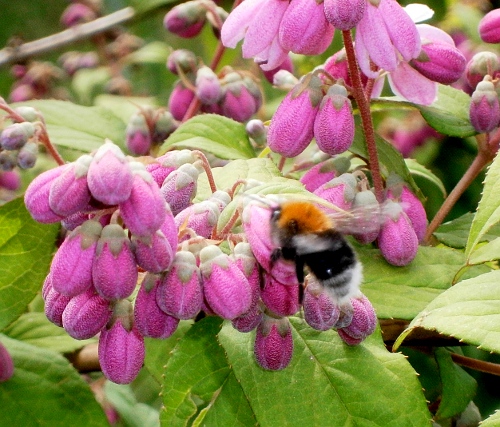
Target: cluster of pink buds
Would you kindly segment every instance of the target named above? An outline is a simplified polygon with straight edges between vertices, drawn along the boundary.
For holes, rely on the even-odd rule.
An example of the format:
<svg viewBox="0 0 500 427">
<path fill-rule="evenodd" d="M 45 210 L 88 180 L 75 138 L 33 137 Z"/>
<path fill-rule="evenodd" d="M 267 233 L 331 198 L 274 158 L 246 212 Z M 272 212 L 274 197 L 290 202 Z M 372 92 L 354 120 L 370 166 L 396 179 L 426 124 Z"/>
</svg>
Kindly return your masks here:
<svg viewBox="0 0 500 427">
<path fill-rule="evenodd" d="M 194 53 L 184 49 L 173 51 L 166 64 L 169 70 L 180 76 L 181 80 L 175 84 L 169 100 L 169 109 L 176 120 L 182 120 L 194 98 L 200 101 L 202 112 L 219 114 L 240 122 L 246 122 L 257 112 L 262 103 L 262 94 L 256 81 L 249 73 L 240 73 L 227 67 L 218 74 L 205 65 L 199 65 Z"/>
<path fill-rule="evenodd" d="M 178 122 L 173 118 L 172 114 L 164 109 L 153 110 L 152 108 L 143 108 L 131 116 L 127 125 L 126 132 L 126 145 L 129 151 L 135 155 L 148 155 L 154 147 L 160 145 L 178 126 Z"/>
<path fill-rule="evenodd" d="M 314 137 L 320 150 L 331 155 L 339 154 L 347 150 L 351 145 L 354 139 L 355 126 L 351 103 L 346 88 L 340 84 L 334 84 L 325 91 L 322 80 L 315 73 L 304 76 L 300 82 L 287 95 L 278 108 L 270 124 L 268 134 L 268 146 L 274 151 L 286 157 L 294 157 L 304 151 Z"/>
<path fill-rule="evenodd" d="M 13 171 L 16 166 L 22 169 L 28 169 L 33 167 L 37 161 L 39 138 L 43 119 L 37 111 L 31 107 L 16 107 L 8 117 L 13 123 L 4 122 L 4 127 L 0 132 L 0 170 L 4 173 Z M 16 187 L 14 176 L 7 174 L 5 178 L 6 189 Z M 3 104 L 4 101 L 0 100 Z"/>
</svg>

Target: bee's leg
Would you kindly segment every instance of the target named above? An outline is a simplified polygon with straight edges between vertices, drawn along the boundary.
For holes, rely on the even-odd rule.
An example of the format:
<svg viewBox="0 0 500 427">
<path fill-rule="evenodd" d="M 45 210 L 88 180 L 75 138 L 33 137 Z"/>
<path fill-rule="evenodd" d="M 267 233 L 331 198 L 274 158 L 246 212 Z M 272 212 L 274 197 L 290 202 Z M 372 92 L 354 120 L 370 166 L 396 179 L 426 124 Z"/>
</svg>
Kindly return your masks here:
<svg viewBox="0 0 500 427">
<path fill-rule="evenodd" d="M 304 295 L 304 262 L 301 257 L 296 257 L 295 262 L 297 279 L 299 283 L 299 295 L 298 293 L 299 304 L 302 304 Z"/>
<path fill-rule="evenodd" d="M 270 265 L 271 269 L 278 260 L 283 256 L 281 248 L 275 248 L 271 253 L 270 261 Z"/>
</svg>

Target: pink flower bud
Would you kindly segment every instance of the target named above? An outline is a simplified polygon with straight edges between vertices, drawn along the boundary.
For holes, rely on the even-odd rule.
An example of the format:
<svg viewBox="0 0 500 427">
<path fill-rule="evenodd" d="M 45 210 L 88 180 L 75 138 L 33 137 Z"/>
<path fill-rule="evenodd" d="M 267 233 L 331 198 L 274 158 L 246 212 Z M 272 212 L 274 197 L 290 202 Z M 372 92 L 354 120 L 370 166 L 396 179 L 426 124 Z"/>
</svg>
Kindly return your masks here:
<svg viewBox="0 0 500 427">
<path fill-rule="evenodd" d="M 139 113 L 133 115 L 130 119 L 126 129 L 126 146 L 131 153 L 135 155 L 145 155 L 149 153 L 152 144 L 152 140 L 148 125 L 147 124 L 145 116 Z"/>
<path fill-rule="evenodd" d="M 250 310 L 242 315 L 237 317 L 232 320 L 232 326 L 240 332 L 245 333 L 249 332 L 255 329 L 261 322 L 263 317 L 263 313 L 261 307 L 257 304 L 250 308 Z"/>
<path fill-rule="evenodd" d="M 313 192 L 315 194 L 336 206 L 342 209 L 347 210 L 351 208 L 357 191 L 356 188 L 356 179 L 351 173 L 345 173 L 322 185 Z"/>
<path fill-rule="evenodd" d="M 252 294 L 252 301 L 251 306 L 253 307 L 258 304 L 261 290 L 261 276 L 258 263 L 253 254 L 249 243 L 245 242 L 240 242 L 234 247 L 233 254 L 236 264 L 248 280 Z"/>
<path fill-rule="evenodd" d="M 7 381 L 13 376 L 14 372 L 14 364 L 11 356 L 5 346 L 0 342 L 0 383 Z"/>
<path fill-rule="evenodd" d="M 43 298 L 45 302 L 44 311 L 46 316 L 49 321 L 58 326 L 61 327 L 63 326 L 62 315 L 71 298 L 60 293 L 54 290 L 51 283 L 50 272 L 44 284 Z"/>
<path fill-rule="evenodd" d="M 265 315 L 261 323 L 257 329 L 254 350 L 256 360 L 261 367 L 268 370 L 280 370 L 286 368 L 290 362 L 293 354 L 293 340 L 290 323 L 287 318 L 276 319 Z"/>
<path fill-rule="evenodd" d="M 168 111 L 164 110 L 157 113 L 155 118 L 152 139 L 153 144 L 159 144 L 163 142 L 168 136 L 176 130 L 178 126 L 178 122 L 174 119 L 172 114 Z"/>
<path fill-rule="evenodd" d="M 339 328 L 338 331 L 339 335 L 343 341 L 350 345 L 357 345 L 367 337 L 373 333 L 377 324 L 377 318 L 373 307 L 368 299 L 363 294 L 360 298 L 351 298 L 351 303 L 353 307 L 353 316 L 350 325 L 344 328 Z"/>
<path fill-rule="evenodd" d="M 92 286 L 92 266 L 98 241 L 103 227 L 96 221 L 90 220 L 84 223 L 68 235 L 56 253 L 53 259 L 50 270 L 52 278 L 52 285 L 57 292 L 72 297 L 86 291 Z"/>
<path fill-rule="evenodd" d="M 9 151 L 5 150 L 1 150 L 3 151 L 0 151 L 0 171 L 11 171 L 16 167 L 18 158 L 17 156 L 18 152 Z"/>
<path fill-rule="evenodd" d="M 259 264 L 277 280 L 282 283 L 294 284 L 298 285 L 294 263 L 288 262 L 280 259 L 273 263 L 271 261 L 271 255 L 274 249 L 276 248 L 272 241 L 271 234 L 271 210 L 256 203 L 250 203 L 245 208 L 242 215 L 244 231 L 253 253 Z"/>
<path fill-rule="evenodd" d="M 15 191 L 19 189 L 21 184 L 21 179 L 18 171 L 16 170 L 10 171 L 0 172 L 0 187 L 11 191 Z"/>
<path fill-rule="evenodd" d="M 294 69 L 293 63 L 290 57 L 290 56 L 287 55 L 284 61 L 277 67 L 271 70 L 266 71 L 262 70 L 263 74 L 268 82 L 272 84 L 274 84 L 274 77 L 279 70 L 284 70 L 292 74 Z"/>
<path fill-rule="evenodd" d="M 28 141 L 19 151 L 17 154 L 17 165 L 22 169 L 28 169 L 33 168 L 36 163 L 38 157 L 39 147 L 38 143 L 34 141 Z"/>
<path fill-rule="evenodd" d="M 321 88 L 321 80 L 317 77 L 313 75 L 308 75 L 290 92 L 289 92 L 278 108 L 272 119 L 268 132 L 268 145 L 271 150 L 287 157 L 294 157 L 301 153 L 308 145 L 311 141 L 313 137 L 314 120 L 319 109 L 319 105 L 323 95 Z"/>
<path fill-rule="evenodd" d="M 49 223 L 58 222 L 63 218 L 51 210 L 49 203 L 49 194 L 52 184 L 65 170 L 70 165 L 62 165 L 53 169 L 52 169 L 41 174 L 32 181 L 25 192 L 24 198 L 25 204 L 32 217 L 37 221 L 43 223 Z"/>
<path fill-rule="evenodd" d="M 331 158 L 314 166 L 305 173 L 300 179 L 300 181 L 308 191 L 313 192 L 319 188 L 319 187 L 344 173 L 350 168 L 350 160 L 345 157 L 338 157 L 336 158 Z"/>
<path fill-rule="evenodd" d="M 178 67 L 185 74 L 193 73 L 196 71 L 198 63 L 196 56 L 192 51 L 185 49 L 177 49 L 172 52 L 169 56 L 167 60 L 167 68 L 174 74 L 178 75 Z"/>
<path fill-rule="evenodd" d="M 164 198 L 170 206 L 173 215 L 175 216 L 184 209 L 189 206 L 197 191 L 197 181 L 199 174 L 199 172 L 197 168 L 191 164 L 187 163 L 182 165 L 176 170 L 167 176 L 161 187 L 161 192 Z"/>
<path fill-rule="evenodd" d="M 500 9 L 494 9 L 486 14 L 481 20 L 478 27 L 479 34 L 482 40 L 487 43 L 500 43 Z"/>
<path fill-rule="evenodd" d="M 324 152 L 331 155 L 340 154 L 350 148 L 354 139 L 355 127 L 351 103 L 347 97 L 347 92 L 344 86 L 336 84 L 329 88 L 327 93 L 323 98 L 320 105 L 319 110 L 314 121 L 314 134 L 318 147 Z"/>
<path fill-rule="evenodd" d="M 34 108 L 33 107 L 25 106 L 20 106 L 13 109 L 18 114 L 26 121 L 30 122 L 34 122 L 41 119 L 41 113 Z"/>
<path fill-rule="evenodd" d="M 332 328 L 337 322 L 339 318 L 340 312 L 339 306 L 330 297 L 328 293 L 324 291 L 323 286 L 309 274 L 306 288 L 305 288 L 303 304 L 304 318 L 309 325 L 314 329 L 324 331 Z"/>
<path fill-rule="evenodd" d="M 298 54 L 313 55 L 318 55 L 324 52 L 332 42 L 334 31 L 334 27 L 326 20 L 322 2 L 306 0 L 293 0 L 287 8 L 280 23 L 279 30 L 279 42 L 284 50 L 288 50 Z"/>
<path fill-rule="evenodd" d="M 347 327 L 351 324 L 353 316 L 354 309 L 353 308 L 352 302 L 352 298 L 345 302 L 339 306 L 340 311 L 339 315 L 339 319 L 337 321 L 334 326 L 335 328 L 340 329 Z"/>
<path fill-rule="evenodd" d="M 110 302 L 106 300 L 97 294 L 93 288 L 70 299 L 62 315 L 62 320 L 63 326 L 69 335 L 78 340 L 88 339 L 94 336 L 102 330 L 111 317 L 112 313 L 110 306 Z"/>
<path fill-rule="evenodd" d="M 125 299 L 131 295 L 137 282 L 138 274 L 135 259 L 131 249 L 131 244 L 122 227 L 117 224 L 111 224 L 104 227 L 97 245 L 96 252 L 92 268 L 92 277 L 95 288 L 102 297 L 109 300 Z"/>
<path fill-rule="evenodd" d="M 196 96 L 198 97 L 202 104 L 211 105 L 217 103 L 222 96 L 222 92 L 221 85 L 217 76 L 211 68 L 207 66 L 201 66 L 197 71 L 195 84 L 196 86 Z"/>
<path fill-rule="evenodd" d="M 178 241 L 177 236 L 177 230 L 172 213 L 167 204 L 166 211 L 167 217 L 161 228 L 152 235 L 143 237 L 132 235 L 131 241 L 137 264 L 146 271 L 154 273 L 159 273 L 168 269 L 172 263 L 177 246 Z"/>
<path fill-rule="evenodd" d="M 120 209 L 120 214 L 130 232 L 135 235 L 140 236 L 145 236 L 150 235 L 157 231 L 165 222 L 166 214 L 166 204 L 158 186 L 150 174 L 147 172 L 142 164 L 135 162 L 133 164 L 133 186 L 129 198 L 118 205 Z"/>
<path fill-rule="evenodd" d="M 99 340 L 98 353 L 100 365 L 105 376 L 110 380 L 119 384 L 126 384 L 132 382 L 138 374 L 144 361 L 145 355 L 145 350 L 144 339 L 133 324 L 133 314 L 131 304 L 126 300 L 122 300 L 115 308 L 113 315 L 113 320 L 102 330 Z"/>
<path fill-rule="evenodd" d="M 264 285 L 261 294 L 261 298 L 266 307 L 273 313 L 278 316 L 289 316 L 295 314 L 300 309 L 299 298 L 299 285 L 293 284 L 292 285 L 281 283 L 268 274 L 264 272 Z"/>
<path fill-rule="evenodd" d="M 466 77 L 469 84 L 473 89 L 482 81 L 485 76 L 489 75 L 493 77 L 500 71 L 500 61 L 498 57 L 495 53 L 483 51 L 474 55 L 468 63 L 466 67 Z"/>
<path fill-rule="evenodd" d="M 133 179 L 128 160 L 118 146 L 108 141 L 97 150 L 89 167 L 87 178 L 90 191 L 93 197 L 103 203 L 110 205 L 116 205 L 128 199 L 132 191 Z"/>
<path fill-rule="evenodd" d="M 195 97 L 195 93 L 190 89 L 185 87 L 182 82 L 175 83 L 175 85 L 170 95 L 168 103 L 168 107 L 174 119 L 181 121 L 187 111 L 189 106 Z"/>
<path fill-rule="evenodd" d="M 350 30 L 356 26 L 362 18 L 366 9 L 366 0 L 324 0 L 324 12 L 327 20 L 336 28 L 340 30 Z"/>
<path fill-rule="evenodd" d="M 393 265 L 400 266 L 404 266 L 408 264 L 413 260 L 417 253 L 418 247 L 418 240 L 410 220 L 404 212 L 400 204 L 388 200 L 385 204 L 384 211 L 388 213 L 388 218 L 382 226 L 378 238 L 378 245 L 381 252 L 386 261 Z"/>
<path fill-rule="evenodd" d="M 250 308 L 252 300 L 252 293 L 248 280 L 232 259 L 221 251 L 216 245 L 211 245 L 204 248 L 200 251 L 200 269 L 202 276 L 204 285 L 203 289 L 205 298 L 210 306 L 216 314 L 223 318 L 231 320 L 247 312 Z"/>
<path fill-rule="evenodd" d="M 236 121 L 243 122 L 247 121 L 251 116 L 257 112 L 260 107 L 262 100 L 262 96 L 258 87 L 250 78 L 241 76 L 235 72 L 231 72 L 224 76 L 222 83 L 222 97 L 219 103 L 221 107 L 221 114 Z"/>
<path fill-rule="evenodd" d="M 203 298 L 203 294 L 200 275 L 195 256 L 191 252 L 185 251 L 180 251 L 175 254 L 173 263 L 169 271 L 165 275 L 158 287 L 157 294 L 157 302 L 159 307 L 166 313 L 179 319 L 187 320 L 195 317 L 201 309 Z"/>
<path fill-rule="evenodd" d="M 497 93 L 496 94 L 495 87 L 487 75 L 483 81 L 478 84 L 472 95 L 469 113 L 470 120 L 472 125 L 477 132 L 484 133 L 490 132 L 499 125 L 500 117 L 500 106 Z"/>
<path fill-rule="evenodd" d="M 90 202 L 91 196 L 87 183 L 87 174 L 90 162 L 92 161 L 92 157 L 88 155 L 83 155 L 74 162 L 70 164 L 58 178 L 54 180 L 50 188 L 49 195 L 49 206 L 55 213 L 63 217 L 72 215 L 86 208 Z"/>
<path fill-rule="evenodd" d="M 164 19 L 164 27 L 169 31 L 183 38 L 190 38 L 199 34 L 206 20 L 206 10 L 200 2 L 196 1 L 187 1 L 189 2 L 182 3 L 172 8 L 166 15 Z"/>
<path fill-rule="evenodd" d="M 134 312 L 135 325 L 142 336 L 156 338 L 167 338 L 174 333 L 179 323 L 179 319 L 165 313 L 157 304 L 157 292 L 158 286 L 161 281 L 161 277 L 147 273 L 141 285 L 135 301 Z"/>
<path fill-rule="evenodd" d="M 69 5 L 64 11 L 62 15 L 60 20 L 62 25 L 66 27 L 72 27 L 82 23 L 89 22 L 97 18 L 96 13 L 88 6 L 82 3 L 75 2 Z"/>
<path fill-rule="evenodd" d="M 466 60 L 462 53 L 456 47 L 451 39 L 451 43 L 446 43 L 435 37 L 434 32 L 438 29 L 425 24 L 417 25 L 422 41 L 421 52 L 417 58 L 411 60 L 410 64 L 420 73 L 429 79 L 436 82 L 444 84 L 450 84 L 458 80 L 464 72 L 466 64 Z M 428 27 L 432 27 L 432 31 L 427 31 Z"/>
<path fill-rule="evenodd" d="M 246 131 L 248 135 L 258 146 L 262 146 L 266 143 L 267 139 L 267 128 L 261 120 L 257 119 L 252 120 L 248 121 L 245 127 Z"/>
<path fill-rule="evenodd" d="M 19 84 L 15 86 L 9 95 L 9 100 L 14 103 L 27 101 L 35 98 L 36 96 L 35 91 L 32 84 Z"/>
<path fill-rule="evenodd" d="M 365 214 L 358 216 L 360 217 L 355 219 L 355 228 L 356 232 L 352 234 L 361 244 L 369 244 L 376 240 L 380 230 L 380 224 L 379 220 L 381 212 L 380 211 L 380 206 L 374 194 L 371 190 L 364 190 L 357 193 L 354 199 L 352 208 Z"/>
<path fill-rule="evenodd" d="M 28 140 L 34 136 L 35 130 L 34 125 L 30 122 L 22 122 L 20 123 L 15 123 L 8 126 L 3 129 L 0 134 L 0 144 L 3 149 L 8 150 L 18 150 L 24 146 Z"/>
<path fill-rule="evenodd" d="M 146 169 L 153 177 L 153 178 L 160 188 L 167 176 L 182 165 L 186 163 L 193 163 L 197 160 L 192 151 L 190 150 L 173 150 L 157 158 L 155 163 L 146 164 Z"/>
</svg>

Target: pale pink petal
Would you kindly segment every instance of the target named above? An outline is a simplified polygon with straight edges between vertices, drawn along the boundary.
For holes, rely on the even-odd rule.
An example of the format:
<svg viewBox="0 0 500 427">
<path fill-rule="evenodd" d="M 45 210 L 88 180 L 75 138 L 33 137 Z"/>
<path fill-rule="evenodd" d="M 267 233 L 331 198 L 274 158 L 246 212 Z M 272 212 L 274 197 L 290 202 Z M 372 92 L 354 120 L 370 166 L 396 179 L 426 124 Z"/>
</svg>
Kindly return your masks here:
<svg viewBox="0 0 500 427">
<path fill-rule="evenodd" d="M 287 1 L 279 0 L 265 0 L 257 12 L 250 26 L 247 31 L 242 47 L 243 58 L 248 58 L 253 57 L 265 50 L 273 41 L 277 37 L 281 20 L 289 4 Z"/>
<path fill-rule="evenodd" d="M 394 0 L 382 0 L 379 6 L 379 10 L 381 18 L 385 23 L 386 28 L 392 42 L 405 61 L 409 61 L 419 55 L 421 42 L 416 26 L 406 11 Z"/>
<path fill-rule="evenodd" d="M 416 27 L 421 39 L 426 39 L 430 41 L 437 42 L 442 42 L 451 45 L 455 47 L 454 41 L 451 36 L 442 30 L 436 27 L 426 24 L 417 24 Z"/>
<path fill-rule="evenodd" d="M 379 76 L 375 79 L 371 93 L 371 99 L 380 97 L 381 94 L 384 86 L 385 79 L 384 75 L 380 75 L 382 76 Z"/>
<path fill-rule="evenodd" d="M 397 55 L 388 33 L 382 16 L 379 9 L 368 3 L 364 16 L 358 25 L 356 33 L 356 51 L 360 53 L 365 58 L 358 57 L 362 71 L 371 78 L 374 72 L 370 72 L 369 63 L 367 65 L 365 49 L 369 53 L 369 58 L 378 66 L 384 70 L 391 71 L 395 70 L 397 63 Z M 358 46 L 361 42 L 362 46 Z"/>
<path fill-rule="evenodd" d="M 263 52 L 262 52 L 255 57 L 255 62 L 259 63 L 262 70 L 267 71 L 272 70 L 280 66 L 288 57 L 288 51 L 284 50 L 279 42 L 278 37 L 275 37 L 270 46 Z"/>
<path fill-rule="evenodd" d="M 250 24 L 254 18 L 257 12 L 267 0 L 245 0 L 231 12 L 223 24 L 221 31 L 221 40 L 226 47 L 234 48 L 237 44 L 245 35 Z"/>
<path fill-rule="evenodd" d="M 389 74 L 389 83 L 394 93 L 411 102 L 422 105 L 429 105 L 433 103 L 437 96 L 437 83 L 434 82 L 428 79 L 404 62 L 400 62 L 396 70 Z"/>
<path fill-rule="evenodd" d="M 362 72 L 369 78 L 375 78 L 379 75 L 379 71 L 372 71 L 371 69 L 369 52 L 367 50 L 361 35 L 361 32 L 358 30 L 355 37 L 355 49 L 356 57 L 358 61 L 358 64 Z"/>
</svg>

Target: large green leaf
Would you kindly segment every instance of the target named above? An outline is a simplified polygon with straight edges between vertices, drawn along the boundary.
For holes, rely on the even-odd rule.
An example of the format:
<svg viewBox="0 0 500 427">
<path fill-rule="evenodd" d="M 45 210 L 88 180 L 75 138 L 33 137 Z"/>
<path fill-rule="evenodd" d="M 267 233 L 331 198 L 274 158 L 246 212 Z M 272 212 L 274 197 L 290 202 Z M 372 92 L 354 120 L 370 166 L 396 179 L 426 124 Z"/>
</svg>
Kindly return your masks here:
<svg viewBox="0 0 500 427">
<path fill-rule="evenodd" d="M 123 148 L 125 140 L 125 123 L 117 117 L 108 109 L 101 107 L 87 107 L 74 104 L 68 101 L 50 100 L 38 100 L 34 101 L 23 102 L 22 105 L 31 106 L 37 109 L 42 113 L 47 126 L 50 139 L 55 145 L 82 152 L 90 152 L 96 149 L 103 144 L 105 138 L 109 138 L 116 144 Z"/>
<path fill-rule="evenodd" d="M 426 181 L 430 184 L 434 186 L 437 191 L 444 197 L 446 197 L 446 190 L 441 180 L 437 176 L 424 166 L 420 164 L 415 160 L 406 158 L 405 162 L 412 176 L 421 178 Z"/>
<path fill-rule="evenodd" d="M 486 419 L 481 423 L 481 427 L 498 427 L 500 424 L 500 410 L 497 410 L 496 412 Z"/>
<path fill-rule="evenodd" d="M 490 229 L 494 225 L 500 222 L 500 157 L 498 154 L 490 166 L 486 175 L 482 197 L 478 205 L 477 211 L 473 220 L 466 248 L 466 256 L 469 257 L 476 246 L 480 242 L 482 238 Z"/>
<path fill-rule="evenodd" d="M 54 352 L 36 347 L 1 335 L 0 339 L 6 347 L 13 358 L 15 369 L 13 377 L 9 380 L 0 384 L 0 397 L 2 412 L 0 423 L 4 426 L 63 426 L 85 427 L 94 426 L 99 427 L 107 425 L 107 420 L 101 408 L 98 404 L 88 385 L 66 359 Z"/>
<path fill-rule="evenodd" d="M 410 264 L 404 267 L 396 267 L 388 264 L 382 257 L 378 250 L 361 247 L 356 249 L 364 268 L 364 279 L 361 289 L 367 296 L 375 307 L 378 317 L 386 319 L 397 318 L 411 320 L 419 313 L 435 298 L 451 286 L 454 277 L 464 262 L 464 258 L 461 252 L 449 248 L 420 247 L 416 257 Z"/>
<path fill-rule="evenodd" d="M 496 270 L 458 283 L 438 296 L 412 321 L 407 329 L 398 339 L 395 344 L 395 348 L 416 328 L 422 328 L 434 331 L 457 338 L 466 343 L 475 345 L 484 350 L 500 353 L 500 285 L 500 270 Z"/>
<path fill-rule="evenodd" d="M 247 159 L 255 157 L 255 152 L 250 142 L 244 125 L 233 120 L 216 114 L 204 114 L 192 118 L 183 124 L 172 134 L 169 137 L 162 146 L 160 152 L 164 152 L 171 148 L 181 148 L 198 149 L 211 153 L 220 158 L 229 160 L 236 159 Z"/>
<path fill-rule="evenodd" d="M 59 227 L 58 225 L 43 225 L 34 221 L 26 209 L 22 198 L 18 198 L 0 207 L 0 330 L 9 324 L 25 311 L 27 305 L 41 288 L 44 278 L 47 273 L 55 246 L 55 242 Z"/>
<path fill-rule="evenodd" d="M 68 353 L 78 349 L 96 340 L 77 340 L 69 336 L 65 330 L 51 323 L 42 312 L 36 312 L 22 314 L 17 320 L 4 330 L 4 333 L 10 337 L 27 343 L 36 346 L 52 350 L 61 353 Z"/>
</svg>

